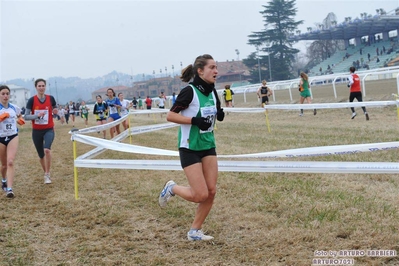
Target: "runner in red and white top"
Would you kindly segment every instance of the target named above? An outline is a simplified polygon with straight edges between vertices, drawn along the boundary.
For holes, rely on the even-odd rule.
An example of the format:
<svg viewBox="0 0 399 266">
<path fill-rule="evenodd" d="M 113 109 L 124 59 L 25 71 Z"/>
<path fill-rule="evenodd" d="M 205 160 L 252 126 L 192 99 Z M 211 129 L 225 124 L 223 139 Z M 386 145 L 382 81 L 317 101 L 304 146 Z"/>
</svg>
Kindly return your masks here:
<svg viewBox="0 0 399 266">
<path fill-rule="evenodd" d="M 40 163 L 44 171 L 44 184 L 51 184 L 50 174 L 51 160 L 51 146 L 55 136 L 54 127 L 53 114 L 57 115 L 58 113 L 56 102 L 53 96 L 45 94 L 46 88 L 46 81 L 43 79 L 36 79 L 35 84 L 37 94 L 29 99 L 26 108 L 25 120 L 32 120 L 32 138 L 37 152 L 40 159 Z"/>
<path fill-rule="evenodd" d="M 353 102 L 355 98 L 356 100 L 357 98 L 358 102 L 362 102 L 362 96 L 360 80 L 359 76 L 355 73 L 356 69 L 352 66 L 349 70 L 350 70 L 350 76 L 347 77 L 349 81 L 347 86 L 351 89 L 350 90 L 349 102 Z M 363 111 L 365 115 L 367 121 L 369 120 L 369 116 L 366 110 L 366 106 L 362 106 Z M 357 115 L 354 108 L 355 107 L 351 107 L 352 113 L 351 119 L 354 119 Z"/>
</svg>

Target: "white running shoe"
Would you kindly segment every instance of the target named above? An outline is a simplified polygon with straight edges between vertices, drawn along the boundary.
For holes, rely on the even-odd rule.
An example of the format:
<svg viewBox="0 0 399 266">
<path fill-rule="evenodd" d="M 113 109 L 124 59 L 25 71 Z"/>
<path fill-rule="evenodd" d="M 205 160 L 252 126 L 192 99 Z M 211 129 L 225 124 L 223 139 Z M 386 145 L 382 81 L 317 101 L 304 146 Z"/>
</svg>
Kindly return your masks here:
<svg viewBox="0 0 399 266">
<path fill-rule="evenodd" d="M 353 112 L 351 119 L 354 119 L 356 117 L 357 113 L 355 112 Z"/>
<path fill-rule="evenodd" d="M 6 195 L 7 198 L 13 198 L 14 196 L 14 192 L 11 190 L 7 190 Z"/>
<path fill-rule="evenodd" d="M 50 174 L 45 174 L 44 177 L 44 184 L 51 184 L 52 182 L 50 178 Z"/>
<path fill-rule="evenodd" d="M 214 237 L 207 235 L 204 234 L 202 230 L 199 229 L 195 231 L 191 231 L 191 230 L 187 233 L 187 237 L 189 241 L 208 241 L 214 239 Z"/>
<path fill-rule="evenodd" d="M 176 184 L 173 180 L 171 180 L 166 183 L 159 196 L 159 206 L 161 207 L 165 207 L 167 203 L 170 199 L 171 197 L 176 196 L 172 193 L 171 188 L 172 186 Z"/>
</svg>

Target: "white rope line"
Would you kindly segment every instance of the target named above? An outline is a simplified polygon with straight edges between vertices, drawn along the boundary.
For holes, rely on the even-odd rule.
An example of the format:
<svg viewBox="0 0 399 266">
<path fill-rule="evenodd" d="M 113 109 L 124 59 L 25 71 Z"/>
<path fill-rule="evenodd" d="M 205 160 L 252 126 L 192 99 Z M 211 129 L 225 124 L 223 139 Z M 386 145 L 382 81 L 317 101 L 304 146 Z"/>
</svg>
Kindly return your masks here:
<svg viewBox="0 0 399 266">
<path fill-rule="evenodd" d="M 223 107 L 224 111 L 228 112 L 237 113 L 256 113 L 263 112 L 267 109 L 274 110 L 288 110 L 311 109 L 334 109 L 356 107 L 381 107 L 395 105 L 399 106 L 399 100 L 395 101 L 382 101 L 360 102 L 352 102 L 334 103 L 300 104 L 269 104 L 264 106 L 264 108 L 245 108 L 227 107 Z"/>
<path fill-rule="evenodd" d="M 225 112 L 248 113 L 260 113 L 265 111 L 265 109 L 297 110 L 300 109 L 330 109 L 337 108 L 360 107 L 364 106 L 367 107 L 378 107 L 394 105 L 399 105 L 399 100 L 395 101 L 383 101 L 361 102 L 332 103 L 318 104 L 283 104 L 267 105 L 263 108 L 224 108 Z M 127 114 L 120 119 L 104 124 L 90 127 L 82 129 L 75 129 L 74 133 L 78 133 L 82 134 L 93 133 L 100 131 L 106 130 L 119 124 L 129 118 Z M 169 109 L 153 109 L 149 110 L 130 110 L 130 114 L 136 114 L 134 115 L 144 114 L 148 114 L 165 113 L 169 112 Z M 134 132 L 135 127 L 131 129 Z M 71 135 L 72 131 L 69 132 Z"/>
<path fill-rule="evenodd" d="M 111 150 L 122 152 L 133 153 L 137 154 L 160 155 L 175 156 L 179 156 L 179 153 L 176 151 L 172 151 L 161 149 L 140 146 L 136 145 L 132 145 L 123 143 L 117 143 L 113 141 L 96 138 L 97 137 L 86 136 L 79 134 L 73 134 L 73 140 L 78 141 L 82 143 Z"/>
<path fill-rule="evenodd" d="M 292 109 L 290 110 L 305 109 L 330 109 L 339 108 L 362 107 L 380 107 L 394 105 L 399 105 L 399 101 L 373 101 L 369 102 L 350 102 L 336 103 L 314 104 L 283 104 L 269 105 L 265 105 L 264 109 L 283 109 L 287 110 Z"/>
<path fill-rule="evenodd" d="M 279 151 L 266 152 L 249 154 L 229 155 L 217 155 L 221 158 L 287 158 L 300 157 L 321 156 L 334 155 L 351 154 L 392 149 L 399 149 L 399 142 L 386 142 L 384 143 L 358 144 L 350 145 L 341 145 L 303 148 L 283 150 Z M 179 152 L 175 151 L 163 149 L 153 148 L 143 146 L 120 143 L 116 145 L 115 141 L 99 139 L 99 138 L 78 134 L 75 134 L 71 137 L 76 141 L 86 144 L 111 150 L 122 152 L 138 154 L 169 156 L 179 156 Z M 154 131 L 159 129 L 154 129 L 152 130 L 147 130 L 146 132 Z"/>
<path fill-rule="evenodd" d="M 132 114 L 152 114 L 165 113 L 169 112 L 169 109 L 151 109 L 147 110 L 147 109 L 142 110 L 138 110 L 130 109 L 130 111 L 128 111 Z"/>
<path fill-rule="evenodd" d="M 97 148 L 85 154 L 80 156 L 74 161 L 75 167 L 99 168 L 128 169 L 165 170 L 182 170 L 179 160 L 131 160 L 85 159 L 93 156 L 106 149 L 123 152 L 154 155 L 179 156 L 179 152 L 163 149 L 154 148 L 115 142 L 121 141 L 129 135 L 129 130 L 127 130 L 112 140 L 105 140 L 89 136 L 81 135 L 84 133 L 90 133 L 112 127 L 126 119 L 128 117 L 124 115 L 123 120 L 117 120 L 108 124 L 84 129 L 72 132 L 72 139 L 86 144 L 96 146 Z M 284 161 L 280 162 L 260 161 L 218 161 L 219 171 L 246 172 L 284 172 L 309 173 L 399 173 L 399 163 L 381 162 L 290 162 Z M 385 142 L 377 143 L 327 146 L 321 147 L 311 147 L 259 153 L 230 155 L 218 155 L 218 157 L 225 158 L 285 158 L 350 154 L 395 149 L 399 149 L 399 142 Z M 288 110 L 305 109 L 321 109 L 336 108 L 359 107 L 364 106 L 371 107 L 395 105 L 399 106 L 399 100 L 395 101 L 383 101 L 363 102 L 316 104 L 290 104 L 266 105 L 265 108 L 224 108 L 229 112 L 263 112 L 267 109 L 284 109 Z M 178 126 L 178 124 L 170 123 L 130 128 L 130 134 L 132 135 Z M 157 109 L 155 110 L 149 110 L 129 111 L 134 114 L 165 113 L 170 110 L 164 109 Z"/>
<path fill-rule="evenodd" d="M 76 158 L 79 159 L 85 159 L 92 158 L 102 153 L 107 148 L 104 146 L 100 144 L 103 143 L 113 143 L 112 147 L 113 147 L 118 145 L 122 143 L 116 143 L 122 141 L 129 136 L 129 129 L 127 129 L 120 134 L 115 137 L 111 140 L 108 140 L 104 139 L 100 142 L 96 144 L 96 148 Z M 131 135 L 135 135 L 153 131 L 169 128 L 176 127 L 178 126 L 178 124 L 172 123 L 165 123 L 163 124 L 159 124 L 147 126 L 143 126 L 135 127 L 130 129 L 130 133 Z M 84 138 L 85 136 L 76 133 L 72 135 L 71 139 L 73 140 L 77 140 L 75 136 L 79 136 Z M 97 141 L 99 139 L 97 138 L 93 138 Z M 93 139 L 89 140 L 93 142 Z"/>
<path fill-rule="evenodd" d="M 374 173 L 395 174 L 399 173 L 399 163 L 375 162 L 307 162 L 269 161 L 218 161 L 218 170 L 221 172 L 268 172 L 301 173 L 357 173 L 370 174 Z M 103 160 L 99 159 L 85 160 L 77 160 L 74 161 L 75 167 L 95 168 L 118 169 L 153 170 L 160 170 L 164 171 L 173 170 L 179 171 L 182 170 L 179 160 Z"/>
<path fill-rule="evenodd" d="M 119 124 L 127 119 L 128 119 L 128 115 L 124 115 L 119 119 L 111 122 L 107 122 L 106 124 L 99 125 L 81 129 L 75 128 L 75 129 L 70 131 L 69 134 L 75 133 L 79 133 L 83 134 L 92 133 L 109 129 Z"/>
</svg>

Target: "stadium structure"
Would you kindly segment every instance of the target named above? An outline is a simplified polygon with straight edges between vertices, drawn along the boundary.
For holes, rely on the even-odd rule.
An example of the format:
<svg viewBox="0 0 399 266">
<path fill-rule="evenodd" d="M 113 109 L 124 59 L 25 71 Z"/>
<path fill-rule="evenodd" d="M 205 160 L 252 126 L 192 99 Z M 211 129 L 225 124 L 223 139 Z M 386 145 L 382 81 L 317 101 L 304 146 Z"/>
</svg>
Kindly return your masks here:
<svg viewBox="0 0 399 266">
<path fill-rule="evenodd" d="M 347 72 L 350 66 L 355 65 L 360 70 L 365 70 L 396 65 L 399 65 L 398 55 L 399 49 L 398 41 L 399 19 L 399 7 L 394 10 L 387 13 L 383 9 L 379 9 L 375 15 L 368 15 L 365 13 L 361 13 L 361 18 L 356 18 L 346 17 L 342 23 L 338 23 L 333 20 L 328 27 L 321 25 L 316 29 L 309 27 L 307 33 L 301 33 L 299 30 L 294 34 L 289 37 L 295 41 L 338 40 L 343 40 L 345 45 L 345 49 L 336 51 L 325 60 L 308 70 L 309 75 L 323 75 L 336 73 Z"/>
</svg>

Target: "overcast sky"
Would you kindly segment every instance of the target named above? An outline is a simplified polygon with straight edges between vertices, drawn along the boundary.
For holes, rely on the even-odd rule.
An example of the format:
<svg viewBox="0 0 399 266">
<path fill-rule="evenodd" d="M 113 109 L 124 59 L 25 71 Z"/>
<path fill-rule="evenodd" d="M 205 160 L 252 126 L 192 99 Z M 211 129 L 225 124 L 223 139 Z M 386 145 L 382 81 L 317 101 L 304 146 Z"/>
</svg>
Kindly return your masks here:
<svg viewBox="0 0 399 266">
<path fill-rule="evenodd" d="M 206 53 L 211 54 L 216 61 L 237 60 L 236 48 L 239 52 L 239 59 L 245 58 L 256 49 L 252 46 L 247 45 L 249 33 L 263 29 L 262 15 L 258 12 L 263 11 L 262 5 L 267 5 L 268 1 L 195 0 L 173 1 L 164 0 L 128 1 L 95 0 L 39 1 L 0 0 L 1 25 L 0 40 L 1 44 L 0 81 L 16 78 L 33 78 L 59 76 L 66 77 L 77 76 L 83 78 L 102 76 L 114 70 L 129 74 L 151 74 L 154 70 L 158 74 L 161 70 L 165 74 L 165 66 L 170 74 L 173 64 L 175 73 L 180 72 L 180 62 L 185 66 L 193 62 L 196 56 Z M 305 33 L 307 27 L 314 27 L 315 23 L 322 22 L 329 12 L 335 13 L 340 23 L 346 17 L 360 17 L 360 13 L 376 14 L 376 8 L 383 8 L 388 12 L 399 6 L 399 0 L 376 0 L 372 1 L 348 0 L 297 0 L 297 20 L 304 20 L 304 24 L 299 28 Z"/>
</svg>

